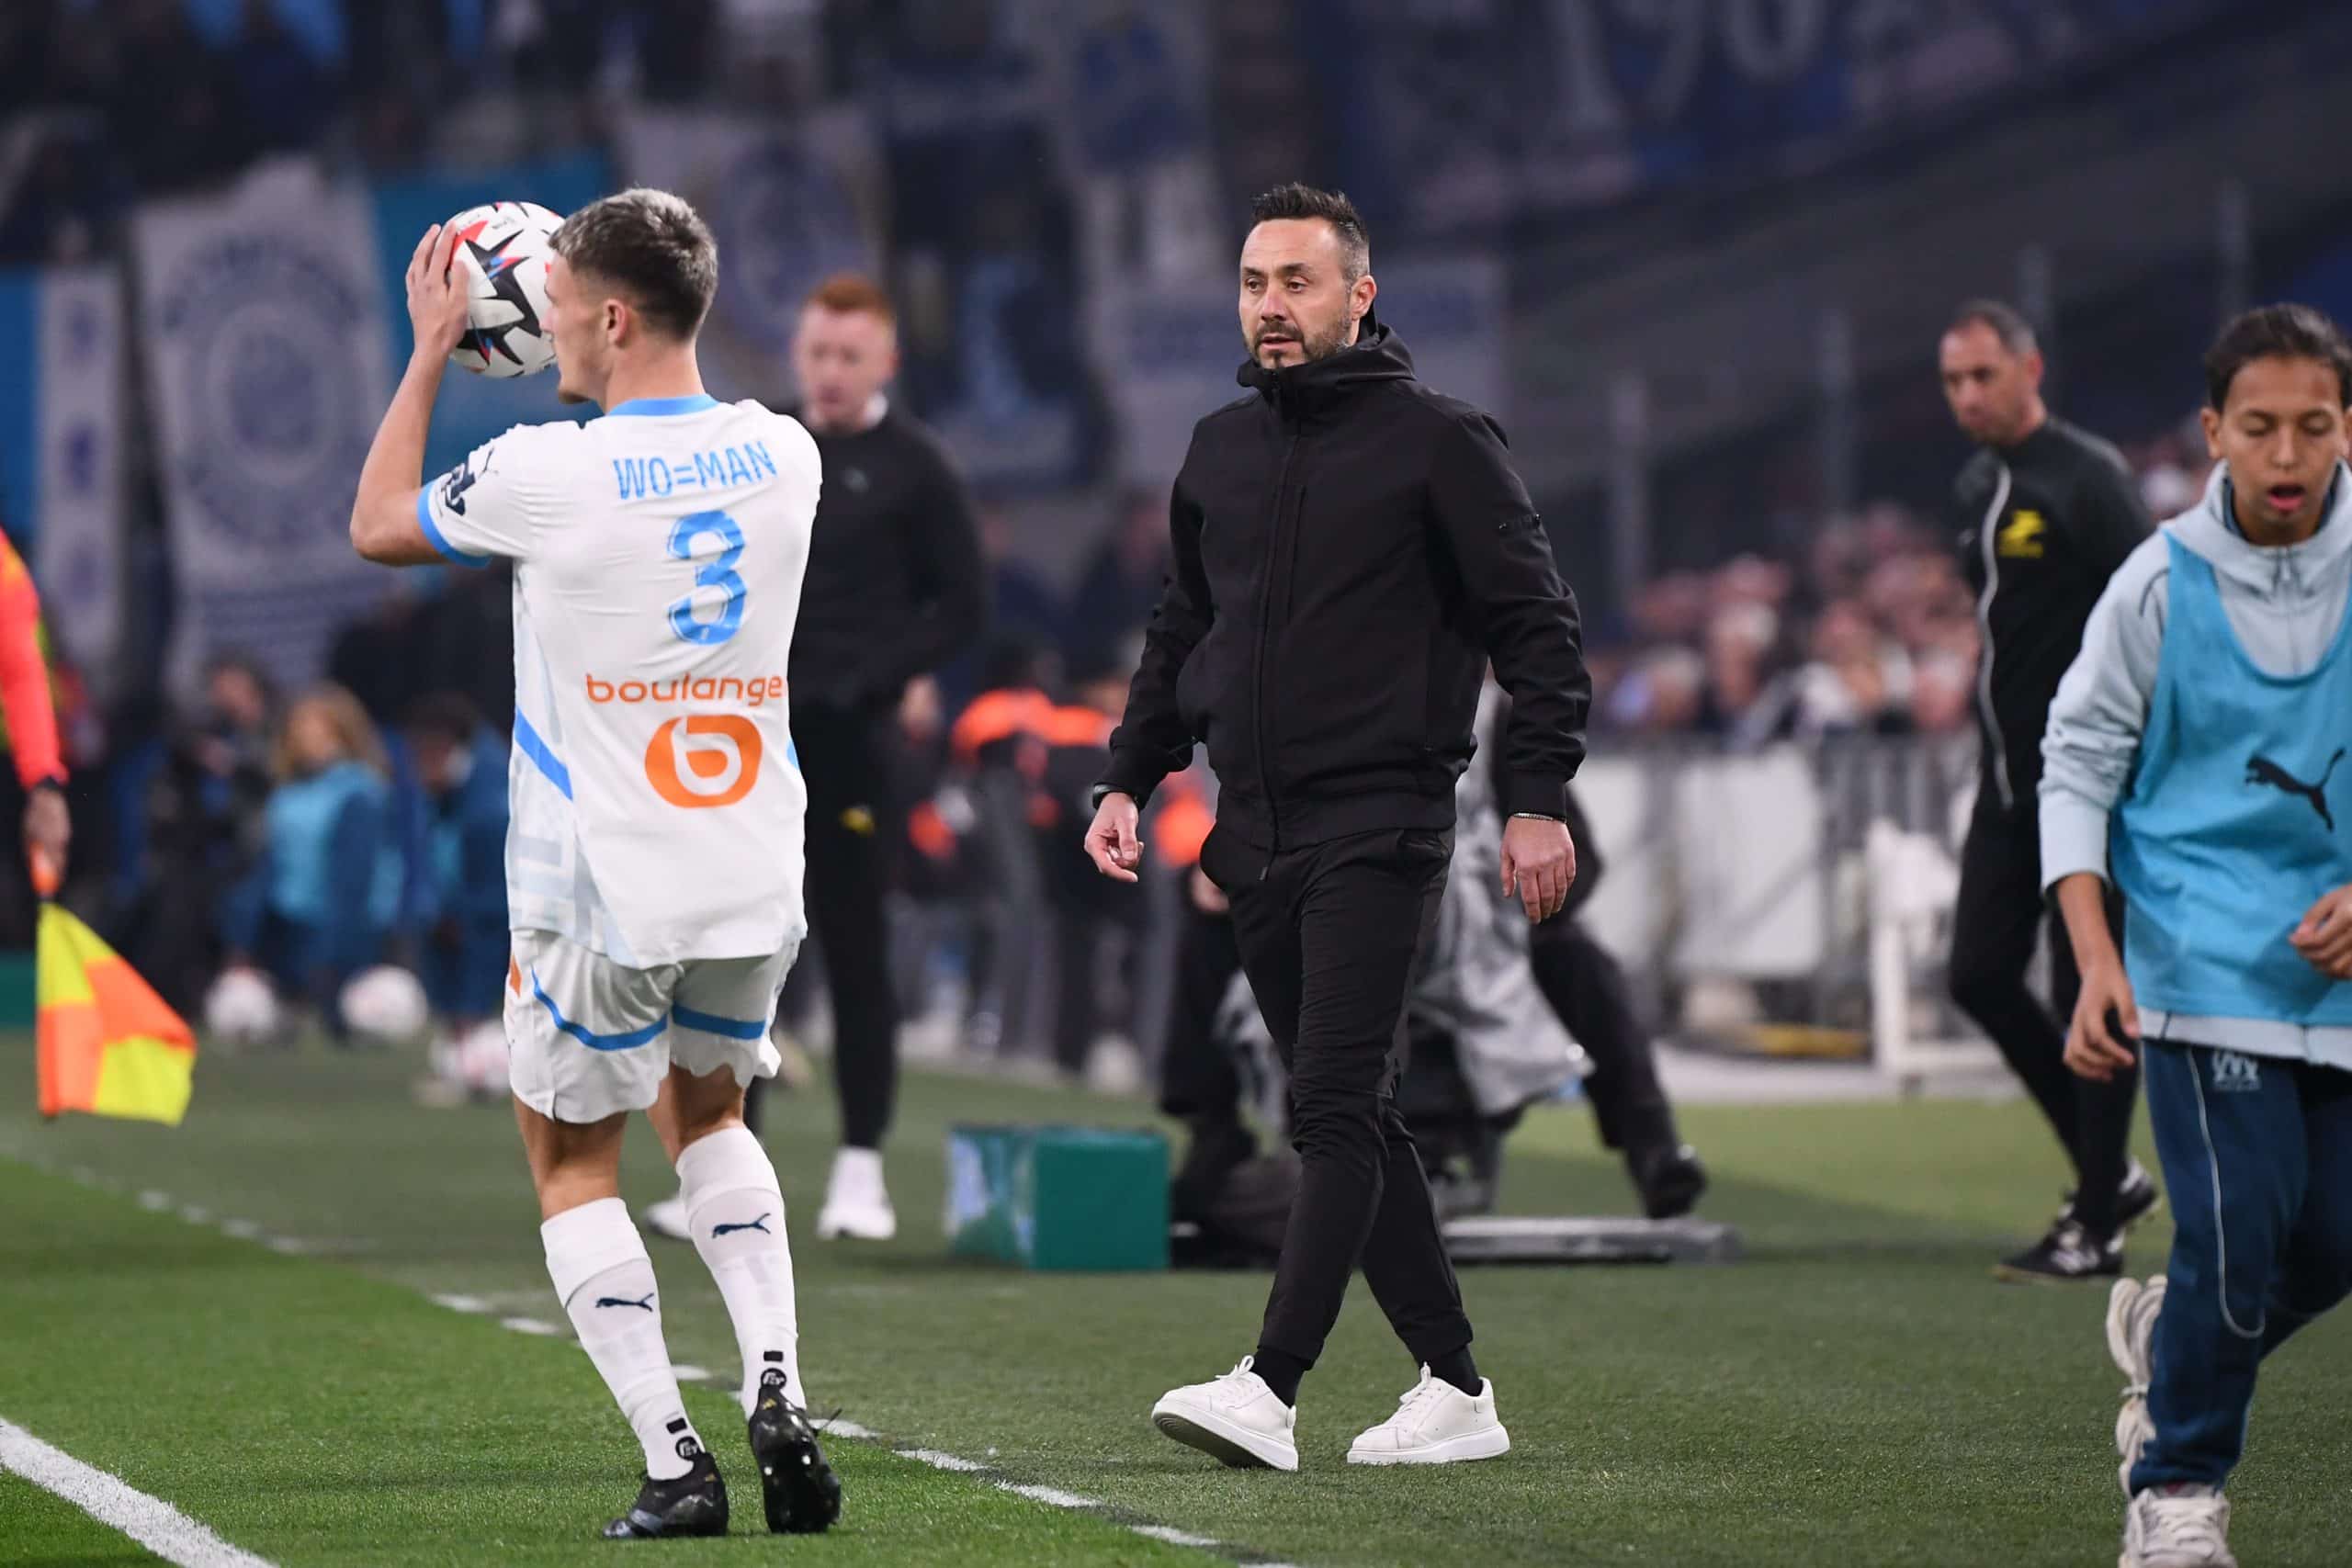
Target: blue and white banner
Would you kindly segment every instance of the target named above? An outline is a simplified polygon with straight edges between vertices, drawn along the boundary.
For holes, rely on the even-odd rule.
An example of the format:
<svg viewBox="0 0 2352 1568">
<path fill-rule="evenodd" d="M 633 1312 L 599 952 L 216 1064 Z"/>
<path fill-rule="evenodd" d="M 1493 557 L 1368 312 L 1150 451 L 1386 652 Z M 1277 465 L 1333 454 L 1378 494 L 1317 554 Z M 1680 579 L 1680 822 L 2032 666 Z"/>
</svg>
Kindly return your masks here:
<svg viewBox="0 0 2352 1568">
<path fill-rule="evenodd" d="M 307 161 L 265 165 L 224 195 L 145 207 L 134 222 L 147 383 L 158 424 L 159 468 L 177 591 L 171 671 L 184 681 L 209 653 L 234 649 L 254 654 L 282 680 L 296 684 L 316 678 L 334 632 L 386 592 L 392 575 L 359 560 L 349 547 L 348 522 L 357 478 L 390 391 L 387 315 L 366 190 L 329 182 Z"/>
<path fill-rule="evenodd" d="M 648 110 L 626 116 L 619 139 L 625 170 L 633 182 L 672 191 L 691 202 L 711 225 L 719 249 L 719 293 L 700 340 L 701 367 L 713 394 L 728 401 L 752 397 L 777 406 L 793 399 L 788 347 L 804 297 L 820 280 L 837 270 L 876 271 L 879 248 L 877 156 L 861 119 L 852 115 L 818 116 L 795 124 L 720 113 Z"/>
<path fill-rule="evenodd" d="M 96 692 L 110 690 L 123 629 L 122 533 L 124 304 L 118 272 L 107 266 L 0 275 L 0 341 L 13 347 L 0 376 L 0 516 L 31 569 L 51 633 Z"/>
</svg>

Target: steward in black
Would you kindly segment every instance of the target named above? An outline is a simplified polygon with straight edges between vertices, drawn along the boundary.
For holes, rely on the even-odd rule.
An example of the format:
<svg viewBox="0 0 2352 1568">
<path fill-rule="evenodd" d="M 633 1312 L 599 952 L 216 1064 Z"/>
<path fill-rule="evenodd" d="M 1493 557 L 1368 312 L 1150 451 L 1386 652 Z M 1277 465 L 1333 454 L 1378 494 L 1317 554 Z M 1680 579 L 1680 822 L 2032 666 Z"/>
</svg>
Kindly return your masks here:
<svg viewBox="0 0 2352 1568">
<path fill-rule="evenodd" d="M 2148 535 L 2152 526 L 2123 457 L 2112 445 L 2052 415 L 2012 446 L 1983 446 L 1962 469 L 1954 485 L 1951 516 L 1970 587 L 1978 599 L 1984 640 L 1977 704 L 1986 791 L 2031 817 L 2041 770 L 2041 741 L 2057 686 L 2080 650 L 2085 624 L 2115 570 Z"/>
<path fill-rule="evenodd" d="M 822 461 L 822 488 L 790 659 L 789 682 L 796 721 L 808 707 L 856 710 L 895 706 L 910 680 L 939 669 L 979 639 L 987 612 L 987 581 L 972 499 L 935 435 L 893 404 L 873 427 L 847 434 L 810 428 Z"/>
<path fill-rule="evenodd" d="M 1454 823 L 1454 783 L 1472 755 L 1477 695 L 1487 660 L 1515 704 L 1504 747 L 1503 811 L 1559 818 L 1581 756 L 1591 684 L 1582 660 L 1576 603 L 1556 571 L 1545 533 L 1491 417 L 1417 381 L 1406 346 L 1367 313 L 1356 345 L 1278 370 L 1247 363 L 1237 378 L 1252 392 L 1200 421 L 1170 498 L 1173 562 L 1099 792 L 1123 792 L 1140 803 L 1204 741 L 1219 784 L 1218 827 L 1259 849 L 1282 851 L 1376 829 L 1449 830 Z"/>
</svg>

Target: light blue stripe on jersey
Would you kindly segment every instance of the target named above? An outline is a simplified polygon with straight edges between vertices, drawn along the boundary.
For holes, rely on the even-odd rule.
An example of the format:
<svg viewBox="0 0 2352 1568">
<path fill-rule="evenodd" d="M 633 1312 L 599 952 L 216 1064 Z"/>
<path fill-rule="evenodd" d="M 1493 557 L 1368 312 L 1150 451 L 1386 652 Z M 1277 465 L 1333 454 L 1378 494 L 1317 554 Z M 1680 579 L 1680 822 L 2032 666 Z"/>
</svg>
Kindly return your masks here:
<svg viewBox="0 0 2352 1568">
<path fill-rule="evenodd" d="M 490 558 L 463 551 L 456 547 L 447 540 L 433 515 L 430 502 L 430 485 L 419 491 L 416 506 L 418 521 L 426 538 L 435 550 L 451 562 L 464 567 L 479 569 L 488 567 Z"/>
<path fill-rule="evenodd" d="M 515 713 L 514 736 L 516 746 L 557 788 L 567 800 L 572 798 L 572 788 L 567 767 L 554 753 L 520 708 Z"/>
<path fill-rule="evenodd" d="M 545 1008 L 556 1028 L 560 1032 L 592 1049 L 609 1052 L 638 1048 L 661 1036 L 668 1027 L 668 1021 L 663 1019 L 632 1032 L 609 1035 L 597 1033 L 567 1020 L 541 985 L 534 970 L 531 980 L 535 998 Z"/>
<path fill-rule="evenodd" d="M 656 417 L 683 415 L 703 412 L 718 406 L 717 400 L 704 392 L 682 397 L 629 400 L 606 411 L 607 417 Z"/>
<path fill-rule="evenodd" d="M 767 1026 L 763 1021 L 741 1021 L 699 1011 L 679 1004 L 673 1004 L 671 1019 L 680 1027 L 743 1041 L 757 1041 L 766 1033 Z"/>
</svg>

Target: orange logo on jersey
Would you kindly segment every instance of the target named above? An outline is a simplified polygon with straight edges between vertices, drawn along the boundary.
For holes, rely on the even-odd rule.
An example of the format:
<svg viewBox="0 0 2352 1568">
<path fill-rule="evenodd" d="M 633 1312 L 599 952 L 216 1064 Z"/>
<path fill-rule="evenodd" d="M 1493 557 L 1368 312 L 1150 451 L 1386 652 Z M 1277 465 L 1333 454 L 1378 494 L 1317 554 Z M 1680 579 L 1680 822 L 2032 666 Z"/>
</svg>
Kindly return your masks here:
<svg viewBox="0 0 2352 1568">
<path fill-rule="evenodd" d="M 670 805 L 684 808 L 704 808 L 728 806 L 743 799 L 756 784 L 764 749 L 759 730 L 751 720 L 734 715 L 700 715 L 669 719 L 656 730 L 646 754 L 646 775 L 655 793 Z"/>
</svg>

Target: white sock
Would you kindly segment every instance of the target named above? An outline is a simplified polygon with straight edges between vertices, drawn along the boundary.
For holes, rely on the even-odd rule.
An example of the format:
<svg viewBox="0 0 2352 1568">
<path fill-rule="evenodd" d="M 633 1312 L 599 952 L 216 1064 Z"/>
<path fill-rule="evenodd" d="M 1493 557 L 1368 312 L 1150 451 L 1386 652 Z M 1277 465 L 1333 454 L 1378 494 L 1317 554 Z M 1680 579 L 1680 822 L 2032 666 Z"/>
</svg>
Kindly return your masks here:
<svg viewBox="0 0 2352 1568">
<path fill-rule="evenodd" d="M 646 1249 L 622 1200 L 609 1197 L 570 1209 L 545 1222 L 541 1228 L 547 1265 L 558 1296 L 585 1349 L 641 1443 L 647 1475 L 661 1481 L 686 1474 L 701 1444 L 685 1413 L 663 1338 L 656 1281 Z"/>
<path fill-rule="evenodd" d="M 747 1416 L 752 1410 L 763 1372 L 781 1371 L 789 1400 L 806 1408 L 797 1354 L 797 1301 L 784 1203 L 775 1168 L 756 1136 L 744 1127 L 733 1126 L 702 1137 L 681 1151 L 677 1168 L 693 1242 L 720 1291 L 737 1333 L 743 1366 L 741 1399 Z"/>
</svg>

